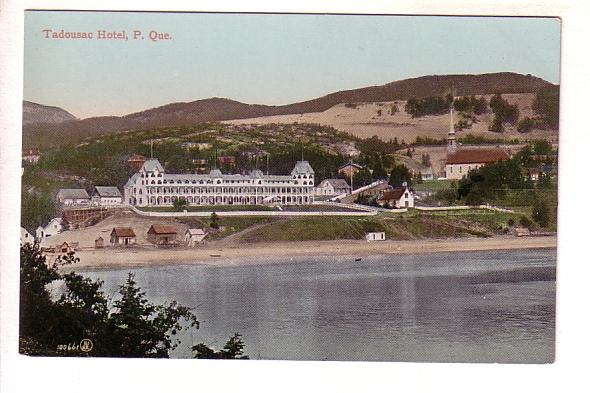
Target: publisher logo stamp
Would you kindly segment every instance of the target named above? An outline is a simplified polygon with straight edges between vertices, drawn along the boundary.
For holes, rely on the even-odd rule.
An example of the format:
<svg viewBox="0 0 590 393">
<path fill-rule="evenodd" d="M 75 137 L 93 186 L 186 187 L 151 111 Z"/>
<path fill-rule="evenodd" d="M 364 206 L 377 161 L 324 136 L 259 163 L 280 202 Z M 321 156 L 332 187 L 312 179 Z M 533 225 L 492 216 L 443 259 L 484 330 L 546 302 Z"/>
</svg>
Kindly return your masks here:
<svg viewBox="0 0 590 393">
<path fill-rule="evenodd" d="M 93 344 L 91 340 L 89 339 L 82 339 L 79 345 L 80 350 L 83 352 L 89 352 L 92 350 L 93 346 Z"/>
</svg>

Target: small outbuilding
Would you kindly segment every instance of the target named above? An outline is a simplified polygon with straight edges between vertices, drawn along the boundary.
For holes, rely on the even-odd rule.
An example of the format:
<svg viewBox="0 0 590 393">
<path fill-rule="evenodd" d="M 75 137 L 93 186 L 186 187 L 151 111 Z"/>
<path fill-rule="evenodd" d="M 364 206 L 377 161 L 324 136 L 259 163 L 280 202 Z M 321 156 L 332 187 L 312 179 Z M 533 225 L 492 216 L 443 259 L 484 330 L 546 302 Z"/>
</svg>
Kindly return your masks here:
<svg viewBox="0 0 590 393">
<path fill-rule="evenodd" d="M 100 248 L 104 248 L 104 239 L 101 237 L 97 237 L 99 238 L 95 239 L 95 247 L 96 249 Z"/>
<path fill-rule="evenodd" d="M 531 234 L 529 229 L 525 227 L 515 227 L 512 229 L 512 233 L 517 237 L 530 236 Z"/>
<path fill-rule="evenodd" d="M 204 229 L 197 228 L 195 229 L 187 229 L 185 233 L 185 242 L 187 246 L 192 247 L 202 242 L 208 233 L 203 230 Z"/>
<path fill-rule="evenodd" d="M 128 246 L 136 243 L 136 236 L 132 228 L 128 227 L 117 227 L 112 229 L 111 235 L 110 242 L 113 246 L 120 245 Z"/>
<path fill-rule="evenodd" d="M 34 238 L 25 228 L 21 227 L 20 242 L 21 245 L 26 244 L 33 244 L 34 242 Z"/>
<path fill-rule="evenodd" d="M 57 246 L 56 248 L 56 252 L 63 254 L 67 254 L 74 251 L 74 248 L 66 242 L 61 243 L 63 244 Z"/>
<path fill-rule="evenodd" d="M 168 245 L 174 243 L 176 240 L 177 234 L 177 230 L 173 226 L 165 225 L 153 224 L 149 229 L 147 233 L 147 240 L 152 243 L 158 245 Z"/>
<path fill-rule="evenodd" d="M 368 232 L 370 233 L 366 233 L 365 237 L 367 241 L 384 241 L 385 239 L 385 232 Z"/>
</svg>

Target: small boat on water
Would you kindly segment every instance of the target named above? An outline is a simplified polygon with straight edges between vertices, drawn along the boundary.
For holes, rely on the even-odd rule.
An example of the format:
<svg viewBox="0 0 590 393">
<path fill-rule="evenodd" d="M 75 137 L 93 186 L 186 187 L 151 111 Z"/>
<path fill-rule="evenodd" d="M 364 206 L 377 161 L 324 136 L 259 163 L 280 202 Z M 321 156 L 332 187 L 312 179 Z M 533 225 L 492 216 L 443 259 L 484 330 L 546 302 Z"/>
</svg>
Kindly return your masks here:
<svg viewBox="0 0 590 393">
<path fill-rule="evenodd" d="M 210 254 L 211 257 L 221 257 L 221 254 Z"/>
<path fill-rule="evenodd" d="M 360 257 L 356 258 L 355 257 L 355 262 L 361 261 L 363 259 Z"/>
</svg>

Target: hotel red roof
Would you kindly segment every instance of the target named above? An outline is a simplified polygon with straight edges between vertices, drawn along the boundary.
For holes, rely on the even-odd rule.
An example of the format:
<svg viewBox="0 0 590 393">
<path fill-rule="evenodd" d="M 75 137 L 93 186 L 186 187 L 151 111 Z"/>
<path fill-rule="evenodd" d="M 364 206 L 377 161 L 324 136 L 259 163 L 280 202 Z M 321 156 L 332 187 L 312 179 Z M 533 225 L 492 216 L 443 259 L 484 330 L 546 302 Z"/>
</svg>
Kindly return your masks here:
<svg viewBox="0 0 590 393">
<path fill-rule="evenodd" d="M 504 160 L 509 158 L 508 153 L 500 149 L 473 149 L 469 150 L 459 150 L 456 152 L 448 155 L 446 164 L 479 164 L 477 163 L 485 164 Z"/>
</svg>

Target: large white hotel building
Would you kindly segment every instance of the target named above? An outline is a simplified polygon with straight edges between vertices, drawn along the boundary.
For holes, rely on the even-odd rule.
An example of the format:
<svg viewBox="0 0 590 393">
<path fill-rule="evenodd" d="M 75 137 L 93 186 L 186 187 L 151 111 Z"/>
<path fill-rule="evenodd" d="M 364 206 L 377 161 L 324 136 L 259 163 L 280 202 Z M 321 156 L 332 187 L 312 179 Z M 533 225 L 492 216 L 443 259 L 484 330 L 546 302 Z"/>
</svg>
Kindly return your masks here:
<svg viewBox="0 0 590 393">
<path fill-rule="evenodd" d="M 178 198 L 183 198 L 191 205 L 256 205 L 274 203 L 289 205 L 298 204 L 312 204 L 314 197 L 314 172 L 308 161 L 298 161 L 290 175 L 264 175 L 261 170 L 252 170 L 249 175 L 236 175 L 222 174 L 220 170 L 216 169 L 211 170 L 209 174 L 174 174 L 166 173 L 163 167 L 157 159 L 148 159 L 142 166 L 127 182 L 124 187 L 124 203 L 136 206 L 171 206 Z"/>
</svg>

